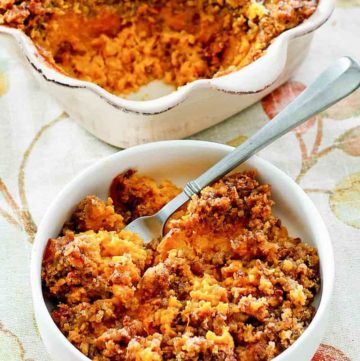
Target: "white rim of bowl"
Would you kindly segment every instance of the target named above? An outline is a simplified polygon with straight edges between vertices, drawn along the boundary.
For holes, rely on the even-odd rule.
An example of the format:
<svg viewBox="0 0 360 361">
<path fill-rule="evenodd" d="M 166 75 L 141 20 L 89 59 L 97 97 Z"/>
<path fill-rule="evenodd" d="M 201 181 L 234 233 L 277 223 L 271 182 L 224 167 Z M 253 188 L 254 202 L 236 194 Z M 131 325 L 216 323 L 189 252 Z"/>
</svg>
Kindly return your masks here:
<svg viewBox="0 0 360 361">
<path fill-rule="evenodd" d="M 33 69 L 49 83 L 54 83 L 60 86 L 77 89 L 86 89 L 97 95 L 107 103 L 117 109 L 127 112 L 145 115 L 156 115 L 171 109 L 185 101 L 194 90 L 206 88 L 233 94 L 250 94 L 257 93 L 271 86 L 280 76 L 286 63 L 288 45 L 290 40 L 312 32 L 326 22 L 333 12 L 335 5 L 335 0 L 319 0 L 317 9 L 312 16 L 297 26 L 284 32 L 275 38 L 262 57 L 254 62 L 239 70 L 216 78 L 195 80 L 167 95 L 151 100 L 129 100 L 113 94 L 94 83 L 80 80 L 63 75 L 59 72 L 45 60 L 29 37 L 19 30 L 0 25 L 0 32 L 14 37 L 23 54 Z M 261 79 L 253 75 L 262 73 Z"/>
<path fill-rule="evenodd" d="M 86 181 L 87 177 L 95 171 L 103 167 L 104 163 L 111 162 L 115 159 L 137 152 L 141 149 L 143 151 L 154 149 L 160 151 L 165 150 L 174 145 L 177 147 L 183 147 L 194 146 L 200 150 L 206 150 L 210 147 L 214 149 L 230 151 L 234 149 L 233 147 L 217 143 L 193 140 L 171 140 L 150 143 L 136 146 L 123 150 L 101 159 L 94 164 L 88 167 L 67 184 L 51 203 L 44 215 L 39 226 L 32 249 L 30 270 L 32 294 L 36 320 L 38 316 L 37 313 L 40 312 L 44 315 L 49 326 L 58 337 L 58 341 L 80 360 L 85 361 L 90 361 L 90 359 L 78 350 L 62 333 L 53 320 L 46 306 L 42 290 L 41 277 L 41 268 L 44 249 L 48 239 L 46 233 L 46 227 L 47 221 L 60 205 L 60 200 L 72 192 L 73 183 L 81 183 L 82 180 Z M 325 317 L 325 313 L 329 305 L 334 286 L 335 273 L 333 248 L 328 231 L 319 212 L 311 200 L 298 184 L 293 181 L 294 180 L 278 168 L 269 162 L 257 156 L 253 156 L 246 163 L 256 162 L 256 168 L 266 169 L 270 172 L 274 173 L 277 177 L 287 182 L 292 189 L 296 192 L 300 199 L 312 213 L 315 220 L 322 233 L 322 242 L 327 251 L 328 257 L 325 262 L 321 259 L 320 268 L 322 275 L 321 283 L 322 291 L 320 302 L 315 315 L 311 322 L 302 335 L 287 349 L 272 360 L 277 361 L 283 361 L 291 351 L 300 347 L 302 342 L 311 337 L 311 332 L 321 320 Z"/>
</svg>

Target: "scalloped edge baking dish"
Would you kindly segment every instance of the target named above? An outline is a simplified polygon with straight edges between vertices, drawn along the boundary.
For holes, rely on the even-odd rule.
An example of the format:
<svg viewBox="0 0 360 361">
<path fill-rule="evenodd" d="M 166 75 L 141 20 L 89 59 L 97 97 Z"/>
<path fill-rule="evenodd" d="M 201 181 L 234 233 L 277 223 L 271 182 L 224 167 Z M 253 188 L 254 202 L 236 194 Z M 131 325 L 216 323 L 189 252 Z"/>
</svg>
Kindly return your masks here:
<svg viewBox="0 0 360 361">
<path fill-rule="evenodd" d="M 188 136 L 211 126 L 244 109 L 257 101 L 287 80 L 304 59 L 308 51 L 314 31 L 327 21 L 331 15 L 335 5 L 335 0 L 320 0 L 316 12 L 308 19 L 296 27 L 283 33 L 276 38 L 262 57 L 238 71 L 217 78 L 195 80 L 167 95 L 151 100 L 130 100 L 112 94 L 94 83 L 78 80 L 61 74 L 43 58 L 31 40 L 22 31 L 4 26 L 0 26 L 0 33 L 12 36 L 16 42 L 18 53 L 32 69 L 35 76 L 50 94 L 54 95 L 67 113 L 91 133 L 108 143 L 120 147 L 126 147 L 156 140 L 177 139 Z"/>
</svg>

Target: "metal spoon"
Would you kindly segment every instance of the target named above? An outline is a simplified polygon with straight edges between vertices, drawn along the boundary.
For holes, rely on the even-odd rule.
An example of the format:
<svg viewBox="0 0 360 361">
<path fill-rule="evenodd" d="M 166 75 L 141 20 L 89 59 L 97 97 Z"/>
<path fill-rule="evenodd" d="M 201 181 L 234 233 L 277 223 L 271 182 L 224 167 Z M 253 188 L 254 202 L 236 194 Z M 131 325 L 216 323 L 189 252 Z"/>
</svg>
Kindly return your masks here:
<svg viewBox="0 0 360 361">
<path fill-rule="evenodd" d="M 251 137 L 214 165 L 196 179 L 187 183 L 182 193 L 165 205 L 162 209 L 152 216 L 139 217 L 124 228 L 138 234 L 146 243 L 163 235 L 164 226 L 169 217 L 181 206 L 190 199 L 192 195 L 199 193 L 206 186 L 222 177 L 272 142 L 318 113 L 324 110 L 353 92 L 360 87 L 360 65 L 349 57 L 342 57 L 329 67 L 291 103 L 281 112 Z"/>
</svg>

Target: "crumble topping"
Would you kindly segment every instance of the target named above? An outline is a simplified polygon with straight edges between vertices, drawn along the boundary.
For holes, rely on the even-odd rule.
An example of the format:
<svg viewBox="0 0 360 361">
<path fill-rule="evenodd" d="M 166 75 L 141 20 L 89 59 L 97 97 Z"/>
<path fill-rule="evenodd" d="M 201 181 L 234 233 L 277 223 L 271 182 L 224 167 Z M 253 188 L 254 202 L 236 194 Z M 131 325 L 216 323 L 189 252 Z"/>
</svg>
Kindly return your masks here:
<svg viewBox="0 0 360 361">
<path fill-rule="evenodd" d="M 122 229 L 127 222 L 139 216 L 155 212 L 181 191 L 169 182 L 157 182 L 132 170 L 115 177 L 109 192 L 115 198 L 104 201 L 94 196 L 88 196 L 79 204 L 59 237 L 49 240 L 43 259 L 42 276 L 44 291 L 56 305 L 51 316 L 65 336 L 82 352 L 94 361 L 133 360 L 138 361 L 179 360 L 249 361 L 270 360 L 287 348 L 301 335 L 311 321 L 315 312 L 312 303 L 320 287 L 319 259 L 315 248 L 289 235 L 286 229 L 272 213 L 271 186 L 257 182 L 255 171 L 236 173 L 223 178 L 193 197 L 183 209 L 173 215 L 167 224 L 167 232 L 163 238 L 145 245 L 137 235 Z"/>
</svg>

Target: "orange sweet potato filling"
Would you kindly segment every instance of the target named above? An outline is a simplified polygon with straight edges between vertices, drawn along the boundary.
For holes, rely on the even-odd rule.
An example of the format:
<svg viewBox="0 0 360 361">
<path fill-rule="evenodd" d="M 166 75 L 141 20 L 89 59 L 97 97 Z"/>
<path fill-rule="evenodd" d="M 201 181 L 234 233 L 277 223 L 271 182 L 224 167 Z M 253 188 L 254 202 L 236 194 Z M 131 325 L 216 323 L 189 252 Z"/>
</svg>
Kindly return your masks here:
<svg viewBox="0 0 360 361">
<path fill-rule="evenodd" d="M 159 184 L 147 177 L 129 171 L 114 178 L 110 191 L 111 198 L 106 202 L 89 195 L 80 203 L 58 238 L 49 240 L 43 259 L 42 276 L 44 291 L 54 302 L 53 319 L 69 341 L 91 359 L 97 361 L 208 360 L 241 361 L 270 360 L 287 348 L 301 335 L 313 318 L 315 311 L 311 304 L 320 287 L 319 259 L 315 248 L 289 235 L 286 229 L 272 213 L 271 189 L 269 185 L 259 183 L 253 171 L 230 175 L 203 190 L 199 196 L 195 196 L 168 221 L 166 236 L 147 245 L 136 235 L 123 229 L 125 223 L 139 216 L 155 212 L 178 193 L 179 189 L 167 181 Z"/>
<path fill-rule="evenodd" d="M 0 2 L 0 23 L 22 29 L 32 38 L 49 61 L 57 65 L 60 71 L 73 77 L 94 82 L 116 94 L 124 94 L 135 91 L 140 87 L 156 79 L 160 79 L 175 86 L 180 86 L 197 79 L 214 77 L 239 69 L 260 57 L 274 38 L 286 30 L 295 27 L 311 15 L 316 10 L 317 0 L 266 0 L 262 1 L 244 0 L 135 0 L 114 1 L 110 0 L 44 0 L 26 0 L 22 1 L 6 0 Z"/>
</svg>

